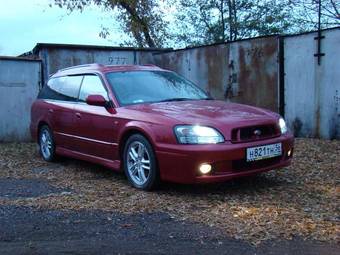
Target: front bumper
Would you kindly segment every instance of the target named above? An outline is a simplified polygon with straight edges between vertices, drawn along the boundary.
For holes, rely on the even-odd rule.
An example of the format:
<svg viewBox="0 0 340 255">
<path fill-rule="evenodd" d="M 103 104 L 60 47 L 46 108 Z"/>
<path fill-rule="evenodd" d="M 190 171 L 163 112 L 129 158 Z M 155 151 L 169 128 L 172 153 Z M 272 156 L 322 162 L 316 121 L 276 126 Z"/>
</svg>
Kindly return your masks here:
<svg viewBox="0 0 340 255">
<path fill-rule="evenodd" d="M 226 142 L 222 144 L 204 145 L 158 144 L 156 152 L 162 180 L 180 183 L 206 183 L 219 182 L 243 176 L 251 175 L 287 166 L 291 163 L 292 155 L 288 158 L 287 151 L 293 150 L 294 142 L 294 137 L 290 134 L 286 134 L 270 139 L 262 140 L 254 142 L 240 143 L 234 144 L 230 142 Z M 248 163 L 246 161 L 246 148 L 275 143 L 282 143 L 283 154 L 279 157 Z M 199 175 L 198 168 L 201 163 L 208 163 L 212 165 L 212 172 L 206 175 Z"/>
</svg>

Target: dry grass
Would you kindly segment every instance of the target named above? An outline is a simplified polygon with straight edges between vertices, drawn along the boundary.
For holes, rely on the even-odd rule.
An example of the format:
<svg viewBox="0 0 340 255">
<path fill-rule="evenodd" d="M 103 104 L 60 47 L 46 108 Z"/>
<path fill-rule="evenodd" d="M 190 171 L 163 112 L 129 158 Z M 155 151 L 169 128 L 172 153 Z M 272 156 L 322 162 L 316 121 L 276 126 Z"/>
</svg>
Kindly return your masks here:
<svg viewBox="0 0 340 255">
<path fill-rule="evenodd" d="M 97 209 L 127 213 L 162 211 L 170 214 L 174 217 L 198 222 L 223 229 L 228 236 L 249 241 L 256 244 L 264 240 L 275 238 L 284 238 L 289 239 L 295 236 L 330 242 L 337 242 L 339 231 L 339 219 L 340 141 L 329 141 L 314 139 L 296 139 L 295 156 L 292 166 L 251 178 L 247 178 L 221 184 L 197 186 L 169 184 L 164 184 L 161 189 L 155 192 L 147 192 L 139 191 L 130 187 L 123 175 L 114 173 L 107 169 L 91 164 L 69 159 L 62 159 L 59 163 L 45 163 L 36 152 L 34 144 L 0 144 L 0 178 L 34 178 L 45 179 L 52 185 L 59 187 L 72 189 L 72 193 L 63 193 L 33 198 L 12 199 L 0 198 L 0 204 L 12 204 L 30 206 L 41 208 L 54 208 L 71 210 L 90 209 Z"/>
</svg>

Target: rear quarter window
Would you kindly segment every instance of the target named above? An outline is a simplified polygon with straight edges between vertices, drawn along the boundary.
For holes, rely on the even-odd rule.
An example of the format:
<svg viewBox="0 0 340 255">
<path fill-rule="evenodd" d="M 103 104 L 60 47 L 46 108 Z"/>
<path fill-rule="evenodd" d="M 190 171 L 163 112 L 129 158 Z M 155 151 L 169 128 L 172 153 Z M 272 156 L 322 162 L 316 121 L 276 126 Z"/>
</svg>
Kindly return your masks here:
<svg viewBox="0 0 340 255">
<path fill-rule="evenodd" d="M 38 96 L 38 98 L 43 99 L 48 99 L 66 101 L 77 101 L 78 96 L 80 87 L 83 77 L 84 76 L 62 76 L 64 77 L 51 78 L 41 91 Z"/>
</svg>

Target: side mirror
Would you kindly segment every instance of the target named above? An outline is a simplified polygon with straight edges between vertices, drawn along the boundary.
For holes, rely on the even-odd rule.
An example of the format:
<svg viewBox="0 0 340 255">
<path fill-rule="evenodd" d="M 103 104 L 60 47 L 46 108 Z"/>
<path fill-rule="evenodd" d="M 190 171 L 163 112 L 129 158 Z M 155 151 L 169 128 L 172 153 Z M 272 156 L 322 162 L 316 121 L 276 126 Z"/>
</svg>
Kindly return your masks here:
<svg viewBox="0 0 340 255">
<path fill-rule="evenodd" d="M 101 106 L 105 107 L 107 106 L 107 102 L 105 98 L 101 95 L 90 95 L 86 98 L 86 102 L 88 105 Z"/>
</svg>

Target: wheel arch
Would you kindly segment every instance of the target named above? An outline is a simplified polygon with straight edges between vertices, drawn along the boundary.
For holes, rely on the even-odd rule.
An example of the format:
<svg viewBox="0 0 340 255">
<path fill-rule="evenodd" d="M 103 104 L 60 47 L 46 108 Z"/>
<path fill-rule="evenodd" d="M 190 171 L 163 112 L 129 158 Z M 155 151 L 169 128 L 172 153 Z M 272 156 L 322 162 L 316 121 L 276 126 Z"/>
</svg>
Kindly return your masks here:
<svg viewBox="0 0 340 255">
<path fill-rule="evenodd" d="M 141 127 L 135 126 L 130 126 L 130 127 L 123 131 L 121 136 L 120 137 L 118 148 L 119 156 L 121 164 L 121 168 L 125 173 L 128 179 L 130 178 L 125 167 L 124 158 L 124 151 L 126 144 L 126 143 L 130 137 L 136 134 L 138 134 L 144 137 L 149 143 L 150 144 L 154 160 L 155 167 L 154 178 L 150 187 L 146 188 L 146 190 L 150 190 L 153 189 L 158 186 L 160 181 L 161 181 L 161 175 L 157 154 L 156 152 L 155 141 L 152 136 L 153 135 L 152 131 L 147 131 Z M 132 185 L 136 187 L 134 183 Z M 132 182 L 131 179 L 130 182 Z"/>
<path fill-rule="evenodd" d="M 123 159 L 124 148 L 126 143 L 129 138 L 130 137 L 135 134 L 139 134 L 145 137 L 151 145 L 154 151 L 155 151 L 154 144 L 150 136 L 143 130 L 137 127 L 131 127 L 129 128 L 123 132 L 121 136 L 118 145 L 119 143 L 119 156 L 122 161 Z"/>
<path fill-rule="evenodd" d="M 46 125 L 47 126 L 50 128 L 49 124 L 45 121 L 44 120 L 40 120 L 42 121 L 39 121 L 37 128 L 36 134 L 38 139 L 37 140 L 38 144 L 40 142 L 39 140 L 39 136 L 41 128 Z"/>
</svg>

